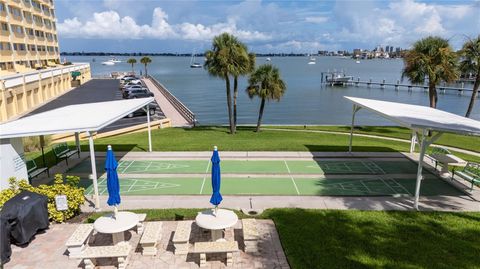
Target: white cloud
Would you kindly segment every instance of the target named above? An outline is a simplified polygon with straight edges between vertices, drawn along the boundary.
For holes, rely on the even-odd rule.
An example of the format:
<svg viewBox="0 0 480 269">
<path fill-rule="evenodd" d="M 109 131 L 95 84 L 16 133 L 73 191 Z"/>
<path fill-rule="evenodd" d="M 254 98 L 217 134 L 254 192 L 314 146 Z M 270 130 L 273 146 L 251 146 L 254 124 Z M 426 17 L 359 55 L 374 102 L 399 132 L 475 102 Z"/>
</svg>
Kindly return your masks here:
<svg viewBox="0 0 480 269">
<path fill-rule="evenodd" d="M 248 41 L 268 40 L 272 37 L 262 32 L 238 29 L 235 20 L 231 19 L 224 23 L 218 23 L 210 25 L 194 24 L 187 22 L 173 25 L 168 22 L 168 14 L 158 7 L 153 10 L 152 21 L 150 25 L 146 24 L 140 25 L 130 16 L 121 17 L 117 12 L 112 10 L 93 14 L 93 18 L 84 22 L 80 22 L 78 18 L 66 19 L 62 22 L 58 24 L 58 31 L 62 36 L 69 37 L 89 38 L 112 39 L 138 39 L 143 38 L 166 39 L 195 40 L 203 41 L 209 40 L 216 35 L 226 32 L 233 34 L 243 40 Z"/>
<path fill-rule="evenodd" d="M 310 16 L 312 17 L 307 17 L 306 16 L 305 21 L 311 23 L 315 23 L 319 24 L 320 23 L 324 23 L 328 21 L 329 19 L 328 17 L 324 16 L 314 16 L 316 17 Z"/>
</svg>

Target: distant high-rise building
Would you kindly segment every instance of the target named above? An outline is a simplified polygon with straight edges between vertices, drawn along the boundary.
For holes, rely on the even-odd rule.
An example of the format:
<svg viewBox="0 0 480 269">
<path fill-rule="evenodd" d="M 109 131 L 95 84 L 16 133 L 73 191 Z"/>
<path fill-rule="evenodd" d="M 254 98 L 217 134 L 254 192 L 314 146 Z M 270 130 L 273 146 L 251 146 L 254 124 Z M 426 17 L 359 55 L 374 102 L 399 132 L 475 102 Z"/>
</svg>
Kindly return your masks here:
<svg viewBox="0 0 480 269">
<path fill-rule="evenodd" d="M 401 48 L 400 47 L 396 47 L 396 48 L 395 52 L 398 53 L 402 52 L 401 51 Z"/>
<path fill-rule="evenodd" d="M 393 46 L 390 46 L 389 51 L 387 52 L 392 53 L 393 53 L 393 48 L 394 50 Z"/>
</svg>

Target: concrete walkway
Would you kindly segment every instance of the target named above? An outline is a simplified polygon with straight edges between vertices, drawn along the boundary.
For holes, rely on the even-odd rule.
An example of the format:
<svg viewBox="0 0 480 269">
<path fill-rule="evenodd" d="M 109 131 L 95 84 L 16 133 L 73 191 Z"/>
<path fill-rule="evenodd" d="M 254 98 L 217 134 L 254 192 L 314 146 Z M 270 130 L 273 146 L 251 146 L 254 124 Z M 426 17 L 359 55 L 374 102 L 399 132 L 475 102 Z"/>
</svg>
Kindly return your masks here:
<svg viewBox="0 0 480 269">
<path fill-rule="evenodd" d="M 142 79 L 142 80 L 148 88 L 154 95 L 156 101 L 160 107 L 165 116 L 171 120 L 173 127 L 178 127 L 191 126 L 188 122 L 178 111 L 149 79 Z"/>
</svg>

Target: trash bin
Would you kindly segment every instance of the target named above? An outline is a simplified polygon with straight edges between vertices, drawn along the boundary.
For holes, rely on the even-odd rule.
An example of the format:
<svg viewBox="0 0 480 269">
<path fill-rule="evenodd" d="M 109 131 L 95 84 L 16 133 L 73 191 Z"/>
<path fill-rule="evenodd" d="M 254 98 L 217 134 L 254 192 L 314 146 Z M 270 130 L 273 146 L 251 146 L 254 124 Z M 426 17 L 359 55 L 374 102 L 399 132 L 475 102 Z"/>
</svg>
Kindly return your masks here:
<svg viewBox="0 0 480 269">
<path fill-rule="evenodd" d="M 4 221 L 8 222 L 11 226 L 10 234 L 12 243 L 22 245 L 31 241 L 32 237 L 36 234 L 38 230 L 42 230 L 48 228 L 49 224 L 48 210 L 47 206 L 48 202 L 48 198 L 46 196 L 27 191 L 22 191 L 22 192 L 13 197 L 4 204 L 1 213 L 2 222 Z"/>
</svg>

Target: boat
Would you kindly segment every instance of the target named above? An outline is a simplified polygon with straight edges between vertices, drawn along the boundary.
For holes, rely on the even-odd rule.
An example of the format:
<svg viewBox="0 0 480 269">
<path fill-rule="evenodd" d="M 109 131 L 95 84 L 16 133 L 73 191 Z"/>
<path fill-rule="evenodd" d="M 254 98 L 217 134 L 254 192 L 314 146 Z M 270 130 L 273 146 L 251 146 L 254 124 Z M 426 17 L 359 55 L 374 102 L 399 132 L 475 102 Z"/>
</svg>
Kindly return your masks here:
<svg viewBox="0 0 480 269">
<path fill-rule="evenodd" d="M 309 61 L 308 64 L 310 65 L 314 65 L 317 63 L 314 61 Z"/>
<path fill-rule="evenodd" d="M 326 82 L 332 86 L 344 86 L 349 83 L 353 81 L 353 76 L 348 76 L 343 72 L 328 72 L 326 76 Z"/>
<path fill-rule="evenodd" d="M 360 61 L 358 60 L 356 60 L 356 64 L 360 64 Z"/>
<path fill-rule="evenodd" d="M 120 63 L 123 61 L 116 59 L 118 58 L 113 57 L 115 58 L 113 58 L 109 60 L 115 63 Z"/>
<path fill-rule="evenodd" d="M 106 61 L 102 62 L 102 65 L 109 65 L 110 66 L 115 65 L 115 62 L 111 60 Z"/>
<path fill-rule="evenodd" d="M 311 65 L 317 64 L 316 63 L 316 58 L 312 56 L 309 58 L 309 60 L 308 64 Z"/>
<path fill-rule="evenodd" d="M 271 60 L 271 58 L 267 57 L 266 60 L 268 62 L 272 61 Z"/>
<path fill-rule="evenodd" d="M 190 63 L 190 68 L 202 68 L 202 65 L 200 63 L 196 62 L 195 61 L 195 53 L 192 53 L 192 55 Z"/>
</svg>

